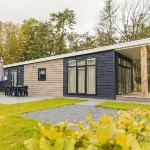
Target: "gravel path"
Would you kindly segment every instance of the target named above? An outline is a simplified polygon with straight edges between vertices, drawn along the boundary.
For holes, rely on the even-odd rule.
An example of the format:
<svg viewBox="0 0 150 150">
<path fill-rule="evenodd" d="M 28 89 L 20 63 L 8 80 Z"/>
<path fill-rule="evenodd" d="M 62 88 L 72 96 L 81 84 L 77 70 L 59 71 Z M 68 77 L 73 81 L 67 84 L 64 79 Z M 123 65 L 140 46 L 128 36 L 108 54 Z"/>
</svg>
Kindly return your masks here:
<svg viewBox="0 0 150 150">
<path fill-rule="evenodd" d="M 100 118 L 105 114 L 111 115 L 111 116 L 115 115 L 116 111 L 116 110 L 100 108 L 96 108 L 98 107 L 84 105 L 74 104 L 75 105 L 70 105 L 62 107 L 57 108 L 53 108 L 45 110 L 43 110 L 35 112 L 27 113 L 23 114 L 23 116 L 27 117 L 41 120 L 45 122 L 56 123 L 58 123 L 63 122 L 68 120 L 70 122 L 80 121 L 84 121 L 86 120 L 85 118 L 86 114 L 90 114 L 92 115 L 94 120 L 98 120 Z"/>
</svg>

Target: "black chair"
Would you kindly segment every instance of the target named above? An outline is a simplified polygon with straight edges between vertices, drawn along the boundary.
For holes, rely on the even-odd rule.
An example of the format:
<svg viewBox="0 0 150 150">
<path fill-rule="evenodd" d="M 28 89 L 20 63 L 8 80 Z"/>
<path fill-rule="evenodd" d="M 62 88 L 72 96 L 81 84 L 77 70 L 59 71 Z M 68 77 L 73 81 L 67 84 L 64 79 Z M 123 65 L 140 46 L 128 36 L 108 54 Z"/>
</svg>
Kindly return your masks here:
<svg viewBox="0 0 150 150">
<path fill-rule="evenodd" d="M 5 89 L 5 96 L 11 96 L 11 87 L 10 86 L 6 86 Z"/>
<path fill-rule="evenodd" d="M 11 96 L 17 96 L 17 88 L 13 86 L 11 88 Z"/>
<path fill-rule="evenodd" d="M 23 86 L 25 87 L 20 87 L 20 95 L 23 96 L 28 96 L 28 86 Z"/>
<path fill-rule="evenodd" d="M 24 86 L 24 96 L 28 96 L 28 86 Z"/>
<path fill-rule="evenodd" d="M 21 87 L 16 87 L 16 95 L 17 97 L 21 96 Z"/>
</svg>

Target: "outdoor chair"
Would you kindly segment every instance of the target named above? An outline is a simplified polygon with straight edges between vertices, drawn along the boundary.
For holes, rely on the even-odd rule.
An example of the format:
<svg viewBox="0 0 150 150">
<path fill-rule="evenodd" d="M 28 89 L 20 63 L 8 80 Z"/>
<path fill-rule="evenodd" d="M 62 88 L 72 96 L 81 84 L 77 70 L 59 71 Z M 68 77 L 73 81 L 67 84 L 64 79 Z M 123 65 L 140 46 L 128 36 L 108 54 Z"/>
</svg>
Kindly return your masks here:
<svg viewBox="0 0 150 150">
<path fill-rule="evenodd" d="M 11 87 L 6 86 L 5 89 L 5 96 L 11 96 Z"/>
<path fill-rule="evenodd" d="M 28 86 L 25 86 L 20 88 L 21 94 L 21 96 L 28 96 Z"/>
<path fill-rule="evenodd" d="M 11 96 L 16 96 L 17 94 L 17 88 L 13 86 L 11 88 Z"/>
</svg>

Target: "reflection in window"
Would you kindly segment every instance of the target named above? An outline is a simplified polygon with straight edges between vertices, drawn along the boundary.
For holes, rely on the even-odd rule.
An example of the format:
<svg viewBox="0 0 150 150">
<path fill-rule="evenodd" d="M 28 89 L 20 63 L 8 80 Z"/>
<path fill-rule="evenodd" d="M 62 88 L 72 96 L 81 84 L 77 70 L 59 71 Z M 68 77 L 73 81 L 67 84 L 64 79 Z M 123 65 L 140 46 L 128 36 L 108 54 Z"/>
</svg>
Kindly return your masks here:
<svg viewBox="0 0 150 150">
<path fill-rule="evenodd" d="M 94 58 L 89 58 L 91 59 L 82 60 L 78 60 L 77 63 L 77 67 L 76 64 L 76 60 L 74 60 L 68 61 L 68 93 L 72 93 L 87 94 L 96 94 L 96 59 Z M 77 86 L 76 84 L 77 82 Z"/>
<path fill-rule="evenodd" d="M 96 65 L 95 67 L 96 63 L 96 59 L 94 58 L 92 59 L 88 59 L 87 62 L 87 94 L 96 94 Z"/>
<path fill-rule="evenodd" d="M 81 67 L 79 68 L 78 69 L 78 93 L 85 93 L 85 67 Z"/>
<path fill-rule="evenodd" d="M 5 71 L 4 74 L 4 81 L 7 81 L 8 79 L 8 71 Z"/>
<path fill-rule="evenodd" d="M 68 66 L 72 67 L 70 66 L 76 66 L 76 60 L 70 60 L 72 61 L 68 61 Z"/>
<path fill-rule="evenodd" d="M 68 70 L 68 93 L 76 93 L 76 67 L 69 67 Z"/>
<path fill-rule="evenodd" d="M 77 65 L 80 66 L 86 65 L 85 64 L 85 60 L 79 60 L 78 62 L 77 60 Z"/>
</svg>

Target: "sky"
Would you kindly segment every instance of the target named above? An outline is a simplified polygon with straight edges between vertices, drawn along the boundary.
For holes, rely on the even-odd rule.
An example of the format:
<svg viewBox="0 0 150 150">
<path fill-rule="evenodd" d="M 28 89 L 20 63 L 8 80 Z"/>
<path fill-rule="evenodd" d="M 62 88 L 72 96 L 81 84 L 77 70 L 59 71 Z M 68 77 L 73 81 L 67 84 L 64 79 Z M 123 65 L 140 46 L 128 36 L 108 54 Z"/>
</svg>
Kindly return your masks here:
<svg viewBox="0 0 150 150">
<path fill-rule="evenodd" d="M 39 20 L 43 21 L 48 19 L 50 13 L 61 11 L 62 11 L 66 8 L 69 8 L 75 11 L 77 24 L 75 27 L 75 30 L 81 33 L 88 31 L 92 33 L 98 21 L 98 16 L 100 12 L 104 5 L 104 0 L 0 0 L 0 21 L 4 22 L 11 21 L 15 23 L 22 23 L 23 20 L 29 18 L 33 17 Z M 124 0 L 119 0 L 122 1 Z"/>
</svg>

